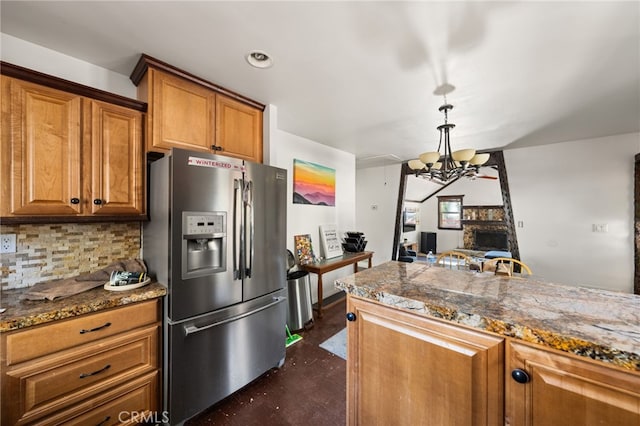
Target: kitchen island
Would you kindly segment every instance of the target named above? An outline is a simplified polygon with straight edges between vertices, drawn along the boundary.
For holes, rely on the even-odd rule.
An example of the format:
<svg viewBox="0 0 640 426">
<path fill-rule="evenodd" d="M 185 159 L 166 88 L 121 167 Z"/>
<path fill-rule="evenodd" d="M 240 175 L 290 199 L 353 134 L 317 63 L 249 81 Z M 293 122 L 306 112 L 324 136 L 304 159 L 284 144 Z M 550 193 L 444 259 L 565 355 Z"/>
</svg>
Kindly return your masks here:
<svg viewBox="0 0 640 426">
<path fill-rule="evenodd" d="M 435 424 L 540 424 L 640 424 L 640 296 L 549 283 L 534 277 L 526 279 L 466 271 L 454 271 L 418 263 L 389 262 L 336 281 L 336 287 L 348 293 L 348 423 L 422 424 L 428 419 Z"/>
</svg>

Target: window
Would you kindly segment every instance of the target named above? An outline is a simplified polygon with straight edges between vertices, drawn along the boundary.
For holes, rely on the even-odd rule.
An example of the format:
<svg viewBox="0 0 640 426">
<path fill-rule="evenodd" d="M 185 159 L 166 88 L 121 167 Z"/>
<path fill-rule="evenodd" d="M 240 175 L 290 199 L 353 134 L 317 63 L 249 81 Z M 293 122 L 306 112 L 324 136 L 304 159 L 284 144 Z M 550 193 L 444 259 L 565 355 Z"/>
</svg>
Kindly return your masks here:
<svg viewBox="0 0 640 426">
<path fill-rule="evenodd" d="M 462 230 L 462 205 L 463 195 L 458 195 L 454 196 L 438 196 L 438 229 L 451 229 Z"/>
</svg>

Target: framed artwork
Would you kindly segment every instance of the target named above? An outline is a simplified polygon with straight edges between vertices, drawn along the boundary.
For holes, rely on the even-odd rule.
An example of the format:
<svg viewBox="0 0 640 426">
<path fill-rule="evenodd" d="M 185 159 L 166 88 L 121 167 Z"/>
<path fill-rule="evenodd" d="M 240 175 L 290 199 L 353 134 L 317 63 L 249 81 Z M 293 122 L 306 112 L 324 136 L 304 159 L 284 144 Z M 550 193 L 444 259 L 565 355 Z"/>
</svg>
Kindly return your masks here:
<svg viewBox="0 0 640 426">
<path fill-rule="evenodd" d="M 303 234 L 301 235 L 295 235 L 294 238 L 295 246 L 295 250 L 298 261 L 298 263 L 302 265 L 315 262 L 315 259 L 310 234 Z"/>
<path fill-rule="evenodd" d="M 330 168 L 313 163 L 300 160 L 294 158 L 293 175 L 293 204 L 305 204 L 329 206 L 335 206 L 335 170 Z"/>
<path fill-rule="evenodd" d="M 462 230 L 463 228 L 462 224 L 463 200 L 463 195 L 457 195 L 453 196 L 438 196 L 438 229 L 447 229 Z"/>
<path fill-rule="evenodd" d="M 337 228 L 335 224 L 328 225 L 321 225 L 320 228 L 321 241 L 324 255 L 327 259 L 339 256 L 343 254 L 341 242 L 338 236 Z"/>
<path fill-rule="evenodd" d="M 418 216 L 418 210 L 415 208 L 407 207 L 403 212 L 403 232 L 416 231 L 416 226 L 418 222 L 417 218 Z"/>
</svg>

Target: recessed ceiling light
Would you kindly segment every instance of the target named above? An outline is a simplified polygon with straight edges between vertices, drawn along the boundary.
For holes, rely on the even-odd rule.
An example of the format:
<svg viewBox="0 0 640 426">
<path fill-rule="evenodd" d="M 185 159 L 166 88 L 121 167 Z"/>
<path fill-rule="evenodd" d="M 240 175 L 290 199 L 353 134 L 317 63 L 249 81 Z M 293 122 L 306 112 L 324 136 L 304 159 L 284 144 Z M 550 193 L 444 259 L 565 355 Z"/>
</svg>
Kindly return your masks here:
<svg viewBox="0 0 640 426">
<path fill-rule="evenodd" d="M 248 63 L 254 67 L 259 68 L 270 68 L 273 64 L 273 59 L 266 52 L 258 50 L 253 50 L 248 53 L 245 57 Z"/>
</svg>

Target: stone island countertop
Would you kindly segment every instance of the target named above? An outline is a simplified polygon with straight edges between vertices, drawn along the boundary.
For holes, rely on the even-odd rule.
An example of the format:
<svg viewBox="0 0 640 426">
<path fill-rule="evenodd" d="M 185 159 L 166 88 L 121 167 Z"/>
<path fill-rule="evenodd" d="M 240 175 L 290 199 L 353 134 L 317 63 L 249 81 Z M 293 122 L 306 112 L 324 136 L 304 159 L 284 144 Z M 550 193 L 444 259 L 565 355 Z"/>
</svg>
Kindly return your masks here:
<svg viewBox="0 0 640 426">
<path fill-rule="evenodd" d="M 595 289 L 548 283 L 535 278 L 514 278 L 485 273 L 451 270 L 417 262 L 409 263 L 391 261 L 337 280 L 336 287 L 352 295 L 371 300 L 402 309 L 450 321 L 486 331 L 613 364 L 628 370 L 640 371 L 640 296 Z"/>
<path fill-rule="evenodd" d="M 0 316 L 0 332 L 5 332 L 73 317 L 102 310 L 165 296 L 167 292 L 166 287 L 154 282 L 136 289 L 124 291 L 108 291 L 101 287 L 90 290 L 68 297 L 51 301 L 45 300 L 39 301 L 21 300 L 28 288 L 9 290 L 3 290 L 0 294 L 0 308 L 6 309 Z"/>
</svg>

